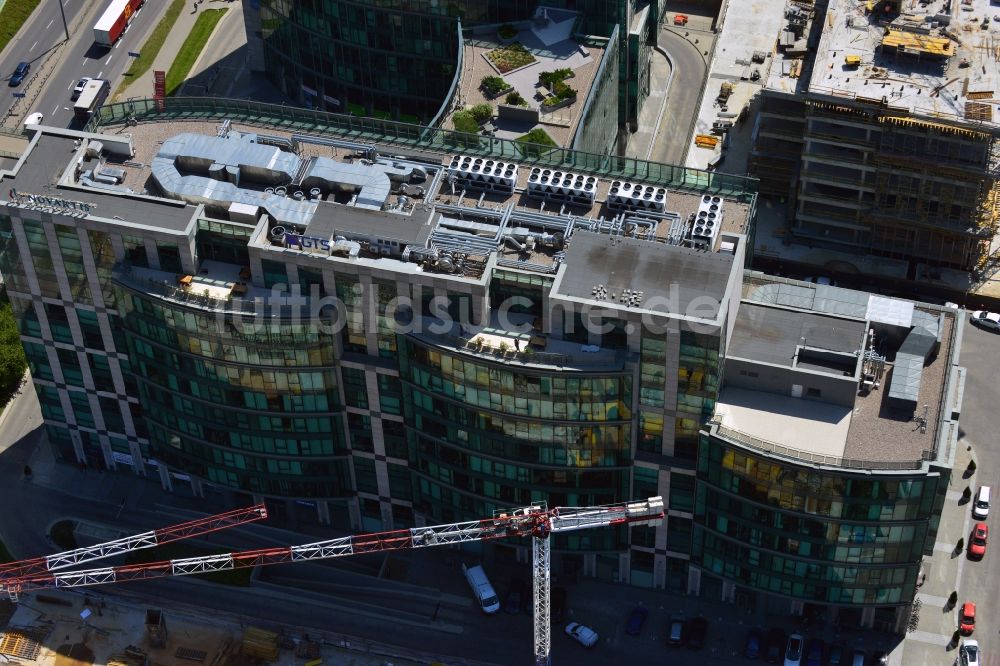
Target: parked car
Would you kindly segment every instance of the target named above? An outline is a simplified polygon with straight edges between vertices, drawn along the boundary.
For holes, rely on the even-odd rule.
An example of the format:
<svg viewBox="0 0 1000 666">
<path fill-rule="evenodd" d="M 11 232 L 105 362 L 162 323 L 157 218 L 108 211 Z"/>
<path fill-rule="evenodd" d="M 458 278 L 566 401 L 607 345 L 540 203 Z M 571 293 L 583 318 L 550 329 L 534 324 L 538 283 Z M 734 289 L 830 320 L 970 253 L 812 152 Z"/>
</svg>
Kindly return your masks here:
<svg viewBox="0 0 1000 666">
<path fill-rule="evenodd" d="M 686 640 L 687 647 L 691 649 L 700 649 L 704 646 L 707 632 L 708 622 L 704 617 L 696 617 L 689 621 L 686 626 L 686 631 L 687 635 Z"/>
<path fill-rule="evenodd" d="M 22 61 L 16 67 L 9 80 L 9 86 L 14 87 L 19 86 L 27 76 L 30 70 L 30 63 Z"/>
<path fill-rule="evenodd" d="M 778 663 L 781 661 L 783 652 L 786 646 L 786 634 L 780 629 L 776 628 L 772 628 L 767 635 L 764 658 L 767 663 Z"/>
<path fill-rule="evenodd" d="M 761 631 L 757 629 L 752 629 L 747 632 L 743 654 L 746 659 L 754 660 L 759 659 L 763 650 L 763 636 Z"/>
<path fill-rule="evenodd" d="M 975 311 L 970 315 L 970 322 L 988 331 L 996 332 L 1000 332 L 1000 314 L 981 310 Z"/>
<path fill-rule="evenodd" d="M 685 638 L 683 629 L 684 625 L 683 619 L 676 617 L 671 619 L 671 622 L 668 628 L 667 643 L 672 646 L 682 646 Z"/>
<path fill-rule="evenodd" d="M 804 653 L 804 662 L 805 666 L 823 666 L 824 643 L 822 640 L 813 638 L 807 641 Z"/>
<path fill-rule="evenodd" d="M 640 635 L 643 626 L 648 614 L 648 609 L 644 606 L 638 606 L 633 609 L 628 618 L 625 631 L 629 635 L 636 636 Z"/>
<path fill-rule="evenodd" d="M 565 589 L 560 587 L 556 587 L 551 589 L 550 603 L 551 621 L 557 623 L 561 623 L 566 614 L 567 606 L 567 593 Z"/>
<path fill-rule="evenodd" d="M 800 666 L 801 662 L 804 644 L 803 637 L 799 634 L 792 634 L 788 637 L 784 657 L 784 666 Z"/>
<path fill-rule="evenodd" d="M 73 89 L 71 96 L 71 101 L 76 101 L 85 88 L 87 84 L 91 79 L 88 77 L 84 77 L 79 79 L 76 85 Z"/>
<path fill-rule="evenodd" d="M 971 635 L 975 628 L 976 605 L 972 602 L 966 602 L 961 606 L 959 621 L 959 631 L 964 635 Z"/>
<path fill-rule="evenodd" d="M 837 286 L 836 281 L 828 277 L 824 276 L 809 276 L 804 278 L 804 281 L 810 282 L 818 285 L 831 286 Z"/>
<path fill-rule="evenodd" d="M 587 648 L 593 647 L 598 642 L 598 634 L 588 627 L 576 622 L 571 622 L 565 626 L 565 633 Z"/>
<path fill-rule="evenodd" d="M 516 614 L 520 613 L 526 600 L 526 586 L 523 580 L 515 579 L 511 581 L 502 607 L 507 614 Z"/>
<path fill-rule="evenodd" d="M 968 554 L 970 558 L 981 559 L 985 554 L 987 548 L 988 532 L 988 527 L 986 523 L 980 522 L 975 524 L 971 534 L 968 549 Z"/>
<path fill-rule="evenodd" d="M 978 643 L 976 640 L 969 639 L 962 642 L 960 650 L 960 662 L 961 666 L 980 666 L 980 653 Z"/>
<path fill-rule="evenodd" d="M 825 664 L 825 666 L 841 666 L 844 662 L 844 650 L 842 646 L 836 645 L 832 645 L 829 650 Z"/>
<path fill-rule="evenodd" d="M 979 520 L 985 520 L 988 516 L 991 499 L 991 486 L 980 486 L 972 503 L 972 516 Z"/>
</svg>

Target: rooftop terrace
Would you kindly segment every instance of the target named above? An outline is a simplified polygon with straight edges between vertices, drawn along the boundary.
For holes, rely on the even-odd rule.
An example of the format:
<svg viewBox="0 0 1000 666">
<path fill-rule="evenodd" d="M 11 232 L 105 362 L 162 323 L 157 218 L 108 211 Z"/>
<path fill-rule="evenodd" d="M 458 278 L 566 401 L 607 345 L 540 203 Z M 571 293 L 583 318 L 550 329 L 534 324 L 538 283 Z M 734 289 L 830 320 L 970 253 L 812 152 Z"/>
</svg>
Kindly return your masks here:
<svg viewBox="0 0 1000 666">
<path fill-rule="evenodd" d="M 818 464 L 873 469 L 914 469 L 934 455 L 956 342 L 954 313 L 917 303 L 912 311 L 914 328 L 904 327 L 909 309 L 907 302 L 884 299 L 849 290 L 748 274 L 744 287 L 744 298 L 729 350 L 730 356 L 785 368 L 823 373 L 855 385 L 853 405 L 836 404 L 820 395 L 802 397 L 745 388 L 731 376 L 721 392 L 714 417 L 721 434 L 755 448 Z M 914 398 L 915 409 L 901 409 L 894 396 L 894 372 L 910 372 L 908 349 L 910 331 L 929 321 L 940 322 L 940 346 L 924 360 Z M 864 376 L 861 354 L 866 350 L 869 329 L 877 330 L 878 349 L 884 359 L 884 369 L 876 388 L 867 391 L 855 377 Z M 809 349 L 824 349 L 849 361 L 839 368 L 800 358 L 803 345 Z M 758 382 L 766 382 L 767 368 L 762 366 Z"/>
<path fill-rule="evenodd" d="M 608 161 L 607 168 L 570 171 L 478 156 L 368 144 L 355 136 L 335 137 L 301 133 L 250 123 L 189 120 L 185 123 L 140 121 L 126 128 L 109 127 L 103 136 L 45 128 L 13 174 L 0 174 L 20 190 L 47 195 L 62 176 L 61 188 L 72 190 L 59 196 L 93 204 L 98 216 L 175 232 L 188 230 L 201 204 L 203 215 L 253 226 L 267 219 L 266 230 L 254 238 L 264 247 L 303 250 L 295 235 L 320 240 L 320 251 L 334 246 L 348 258 L 374 262 L 395 261 L 403 271 L 423 270 L 450 273 L 479 280 L 490 257 L 496 256 L 497 265 L 554 274 L 581 230 L 629 240 L 630 253 L 660 254 L 672 247 L 705 246 L 718 251 L 723 232 L 745 233 L 752 215 L 754 194 L 699 194 L 698 179 L 683 187 L 665 187 L 652 170 L 652 163 L 628 162 L 644 171 L 633 179 L 615 179 L 620 162 Z M 714 231 L 706 236 L 700 220 L 706 214 L 714 218 Z M 577 160 L 578 153 L 564 150 L 564 154 Z"/>
</svg>

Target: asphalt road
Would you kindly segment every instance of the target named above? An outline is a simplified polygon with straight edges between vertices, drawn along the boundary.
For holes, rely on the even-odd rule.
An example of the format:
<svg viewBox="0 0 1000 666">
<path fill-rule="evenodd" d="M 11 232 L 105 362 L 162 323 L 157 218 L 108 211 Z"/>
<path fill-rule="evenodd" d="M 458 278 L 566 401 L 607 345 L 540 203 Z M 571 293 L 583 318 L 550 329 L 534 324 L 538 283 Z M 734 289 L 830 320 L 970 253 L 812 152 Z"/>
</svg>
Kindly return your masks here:
<svg viewBox="0 0 1000 666">
<path fill-rule="evenodd" d="M 659 44 L 670 56 L 673 66 L 673 76 L 664 113 L 656 136 L 654 148 L 649 159 L 670 164 L 683 164 L 691 139 L 691 128 L 693 120 L 698 111 L 698 106 L 707 71 L 706 60 L 696 46 L 682 36 L 666 28 L 659 33 Z"/>
<path fill-rule="evenodd" d="M 983 593 L 984 589 L 995 589 L 1000 577 L 1000 529 L 997 517 L 1000 513 L 1000 447 L 997 436 L 1000 431 L 1000 411 L 997 406 L 1000 371 L 1000 335 L 977 328 L 966 322 L 960 365 L 968 368 L 960 424 L 962 434 L 961 445 L 972 446 L 973 457 L 977 464 L 977 470 L 967 482 L 974 491 L 981 485 L 989 485 L 994 488 L 993 504 L 987 524 L 992 524 L 991 542 L 983 561 L 966 563 L 959 591 L 960 602 L 971 597 L 977 600 L 977 630 L 973 637 L 978 640 L 985 656 L 993 660 L 985 663 L 1000 664 L 1000 636 L 996 631 L 1000 614 L 1000 595 Z"/>
<path fill-rule="evenodd" d="M 204 613 L 246 617 L 257 623 L 282 623 L 306 632 L 314 628 L 391 644 L 410 650 L 504 664 L 531 663 L 532 625 L 529 614 L 487 616 L 474 608 L 459 568 L 460 554 L 445 550 L 429 550 L 407 555 L 395 554 L 392 581 L 375 576 L 383 562 L 379 556 L 352 557 L 332 565 L 300 563 L 269 568 L 267 579 L 251 589 L 220 586 L 189 578 L 136 582 L 124 585 L 87 588 L 94 594 L 125 595 L 167 610 L 184 603 L 198 608 Z M 36 396 L 30 390 L 11 404 L 0 426 L 0 480 L 0 537 L 17 557 L 35 556 L 56 551 L 46 536 L 52 521 L 71 517 L 114 528 L 125 535 L 185 521 L 211 509 L 204 501 L 186 497 L 183 483 L 170 495 L 160 492 L 157 485 L 128 475 L 85 471 L 62 465 L 57 466 L 58 487 L 43 485 L 39 468 L 34 482 L 22 479 L 22 468 L 35 452 L 46 457 Z M 592 650 L 583 649 L 563 633 L 561 623 L 552 628 L 552 662 L 600 666 L 610 663 L 693 663 L 704 660 L 724 666 L 746 663 L 738 656 L 747 627 L 773 622 L 774 618 L 750 617 L 735 607 L 682 596 L 583 579 L 577 583 L 568 582 L 570 619 L 583 622 L 600 633 L 600 644 Z M 220 551 L 308 542 L 339 535 L 296 534 L 260 524 L 218 532 L 208 540 Z M 702 653 L 666 648 L 663 637 L 670 618 L 678 613 L 690 617 L 702 613 L 710 619 L 709 641 Z M 529 576 L 527 564 L 493 563 L 487 570 L 502 596 L 511 578 Z M 639 602 L 651 609 L 641 637 L 625 636 L 625 617 Z M 127 506 L 119 505 L 123 493 L 127 493 Z M 112 559 L 92 566 L 116 563 Z M 275 583 L 292 586 L 276 589 Z"/>
<path fill-rule="evenodd" d="M 13 92 L 23 92 L 30 104 L 21 103 L 23 113 L 42 112 L 45 125 L 68 127 L 73 121 L 73 111 L 70 96 L 73 87 L 81 77 L 103 78 L 112 81 L 112 92 L 129 65 L 128 51 L 137 52 L 167 6 L 167 2 L 147 2 L 135 16 L 126 32 L 111 49 L 96 46 L 93 41 L 92 26 L 107 4 L 107 0 L 63 0 L 71 37 L 66 43 L 57 0 L 44 0 L 0 57 L 0 72 L 6 82 L 19 61 L 27 60 L 32 63 L 32 79 L 18 87 L 3 86 L 0 96 L 0 113 L 6 112 L 14 101 Z M 44 68 L 45 53 L 56 48 L 54 66 Z"/>
</svg>

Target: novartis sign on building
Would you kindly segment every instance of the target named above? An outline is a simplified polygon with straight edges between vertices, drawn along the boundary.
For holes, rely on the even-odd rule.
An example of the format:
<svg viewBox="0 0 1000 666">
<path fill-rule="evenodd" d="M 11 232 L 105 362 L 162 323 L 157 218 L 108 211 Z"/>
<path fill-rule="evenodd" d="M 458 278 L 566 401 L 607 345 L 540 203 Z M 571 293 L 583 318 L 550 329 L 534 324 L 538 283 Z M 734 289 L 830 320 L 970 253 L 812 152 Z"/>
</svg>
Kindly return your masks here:
<svg viewBox="0 0 1000 666">
<path fill-rule="evenodd" d="M 67 212 L 87 214 L 97 207 L 96 205 L 52 196 L 20 192 L 12 187 L 9 191 L 9 199 L 11 203 L 23 207 L 33 209 L 60 209 Z"/>
</svg>

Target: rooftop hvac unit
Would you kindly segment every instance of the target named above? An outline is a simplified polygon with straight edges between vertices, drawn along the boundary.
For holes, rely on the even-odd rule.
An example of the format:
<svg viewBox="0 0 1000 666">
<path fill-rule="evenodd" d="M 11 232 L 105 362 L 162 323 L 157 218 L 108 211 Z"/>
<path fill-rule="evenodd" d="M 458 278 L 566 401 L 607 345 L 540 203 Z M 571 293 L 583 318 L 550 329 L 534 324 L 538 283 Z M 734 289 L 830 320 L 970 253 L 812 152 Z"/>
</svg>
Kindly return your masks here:
<svg viewBox="0 0 1000 666">
<path fill-rule="evenodd" d="M 722 197 L 713 195 L 703 195 L 699 203 L 699 209 L 692 223 L 691 236 L 693 241 L 711 244 L 720 231 L 722 224 L 723 201 Z"/>
<path fill-rule="evenodd" d="M 517 180 L 517 164 L 479 157 L 454 156 L 449 166 L 449 177 L 466 187 L 509 193 L 513 193 Z"/>
<path fill-rule="evenodd" d="M 598 181 L 596 177 L 539 167 L 533 167 L 530 173 L 527 186 L 527 196 L 549 200 L 555 200 L 588 205 L 594 205 L 596 197 Z"/>
<path fill-rule="evenodd" d="M 613 181 L 607 198 L 608 208 L 613 211 L 646 211 L 665 212 L 667 193 L 665 188 L 634 183 L 626 181 Z"/>
</svg>

